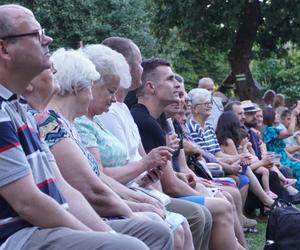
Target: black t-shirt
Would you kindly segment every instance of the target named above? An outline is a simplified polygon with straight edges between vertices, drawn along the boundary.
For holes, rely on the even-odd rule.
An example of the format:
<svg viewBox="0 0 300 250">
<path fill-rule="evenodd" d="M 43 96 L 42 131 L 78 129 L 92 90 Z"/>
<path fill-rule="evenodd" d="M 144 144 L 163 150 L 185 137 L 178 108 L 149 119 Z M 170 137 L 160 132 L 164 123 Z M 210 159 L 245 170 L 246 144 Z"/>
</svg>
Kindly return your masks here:
<svg viewBox="0 0 300 250">
<path fill-rule="evenodd" d="M 138 127 L 142 142 L 143 145 L 146 152 L 147 153 L 153 149 L 154 148 L 161 146 L 165 146 L 166 144 L 166 135 L 160 125 L 156 120 L 156 119 L 151 116 L 147 108 L 147 107 L 142 104 L 135 104 L 131 109 L 131 113 L 134 119 L 134 120 Z"/>
<path fill-rule="evenodd" d="M 128 107 L 130 110 L 135 104 L 136 106 L 138 99 L 137 101 L 137 97 L 136 94 L 137 90 L 133 90 L 129 92 L 126 96 L 124 102 Z"/>
</svg>

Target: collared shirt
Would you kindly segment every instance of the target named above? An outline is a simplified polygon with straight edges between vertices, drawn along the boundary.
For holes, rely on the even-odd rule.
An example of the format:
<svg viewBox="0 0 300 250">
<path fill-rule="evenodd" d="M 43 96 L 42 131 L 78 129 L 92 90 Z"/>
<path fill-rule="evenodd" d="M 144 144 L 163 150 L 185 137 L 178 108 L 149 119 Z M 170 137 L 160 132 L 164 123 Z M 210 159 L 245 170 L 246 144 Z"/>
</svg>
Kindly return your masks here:
<svg viewBox="0 0 300 250">
<path fill-rule="evenodd" d="M 17 98 L 17 95 L 13 93 L 2 85 L 0 85 L 0 174 L 0 187 L 7 185 L 30 174 L 32 174 L 34 180 L 38 188 L 44 193 L 50 196 L 60 204 L 64 204 L 65 201 L 58 189 L 55 180 L 54 174 L 49 164 L 48 160 L 54 160 L 54 159 L 47 146 L 40 140 L 36 125 L 32 116 L 27 113 L 27 106 L 26 101 L 22 98 Z M 0 241 L 4 240 L 18 231 L 23 228 L 33 226 L 26 221 L 20 218 L 6 200 L 0 197 Z"/>
<path fill-rule="evenodd" d="M 212 154 L 215 154 L 221 150 L 214 130 L 210 123 L 206 122 L 204 128 L 201 128 L 199 124 L 192 118 L 190 118 L 187 122 L 187 126 L 194 141 L 199 147 L 205 150 L 206 150 Z"/>
</svg>

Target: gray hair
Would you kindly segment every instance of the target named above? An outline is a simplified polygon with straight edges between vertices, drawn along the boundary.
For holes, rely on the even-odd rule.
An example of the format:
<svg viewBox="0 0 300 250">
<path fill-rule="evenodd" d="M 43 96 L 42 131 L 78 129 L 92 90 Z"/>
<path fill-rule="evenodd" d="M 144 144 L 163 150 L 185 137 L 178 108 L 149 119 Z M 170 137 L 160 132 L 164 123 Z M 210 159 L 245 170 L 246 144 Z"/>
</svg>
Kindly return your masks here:
<svg viewBox="0 0 300 250">
<path fill-rule="evenodd" d="M 123 55 L 114 50 L 113 50 L 106 46 L 101 44 L 95 44 L 91 45 L 88 45 L 81 49 L 85 54 L 95 65 L 97 70 L 103 77 L 107 75 L 112 75 L 120 77 L 120 87 L 127 90 L 131 85 L 131 76 L 129 66 L 125 59 Z"/>
<path fill-rule="evenodd" d="M 55 78 L 60 86 L 60 90 L 58 95 L 62 96 L 68 93 L 73 93 L 75 88 L 83 89 L 92 85 L 94 81 L 100 79 L 100 75 L 97 71 L 94 64 L 82 53 L 78 51 L 72 50 L 66 50 L 62 48 L 55 51 L 52 55 L 50 59 L 53 63 L 54 67 L 57 71 Z"/>
<path fill-rule="evenodd" d="M 211 94 L 208 90 L 201 88 L 195 88 L 191 90 L 190 90 L 188 94 L 191 100 L 193 108 L 196 104 L 203 103 L 207 98 L 207 97 L 211 98 Z"/>
</svg>

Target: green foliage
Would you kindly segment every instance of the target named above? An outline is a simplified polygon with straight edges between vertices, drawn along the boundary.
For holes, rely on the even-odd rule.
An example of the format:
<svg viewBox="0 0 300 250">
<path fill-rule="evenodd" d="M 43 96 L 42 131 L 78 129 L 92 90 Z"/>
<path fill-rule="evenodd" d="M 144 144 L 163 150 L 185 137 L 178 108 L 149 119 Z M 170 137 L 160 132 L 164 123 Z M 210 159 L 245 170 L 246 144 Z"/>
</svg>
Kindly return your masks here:
<svg viewBox="0 0 300 250">
<path fill-rule="evenodd" d="M 78 47 L 79 40 L 84 43 L 97 43 L 110 36 L 124 36 L 133 39 L 140 47 L 144 57 L 158 56 L 169 59 L 173 63 L 174 69 L 186 79 L 187 89 L 193 88 L 200 77 L 209 76 L 213 78 L 217 84 L 221 83 L 230 71 L 227 61 L 227 55 L 235 38 L 244 1 L 232 0 L 233 1 L 223 0 L 206 1 L 188 0 L 184 1 L 178 0 L 72 0 L 56 0 L 16 0 L 15 2 L 23 5 L 32 10 L 49 35 L 54 38 L 52 49 L 60 47 Z M 298 45 L 300 41 L 299 31 L 300 27 L 300 0 L 274 1 L 260 1 L 264 23 L 259 30 L 256 48 L 257 59 L 251 66 L 256 79 L 266 88 L 271 87 L 293 97 L 299 92 L 299 51 L 287 52 L 287 41 L 292 41 L 294 46 Z M 260 57 L 274 55 L 272 50 L 277 54 L 271 59 L 259 60 Z M 0 4 L 12 2 L 7 0 L 0 0 Z"/>
<path fill-rule="evenodd" d="M 166 41 L 169 39 L 170 32 L 175 26 L 178 31 L 178 35 L 180 39 L 191 47 L 191 54 L 196 53 L 200 56 L 203 50 L 209 50 L 214 56 L 226 53 L 233 48 L 234 41 L 238 40 L 236 36 L 239 28 L 241 24 L 240 19 L 243 13 L 245 4 L 250 2 L 246 0 L 242 1 L 234 0 L 207 0 L 203 1 L 193 0 L 152 0 L 156 4 L 154 28 L 157 35 Z M 267 0 L 253 0 L 252 2 L 258 4 L 259 8 L 255 9 L 258 19 L 263 21 L 258 31 L 255 46 L 257 49 L 256 54 L 261 58 L 269 58 L 274 52 L 278 59 L 265 60 L 256 63 L 252 68 L 257 69 L 255 73 L 257 79 L 267 85 L 274 86 L 274 88 L 285 93 L 285 94 L 295 96 L 298 91 L 298 78 L 295 74 L 298 70 L 292 58 L 286 55 L 288 54 L 286 43 L 291 42 L 294 46 L 299 47 L 300 43 L 300 0 L 273 1 Z M 198 60 L 198 65 L 193 64 L 193 69 L 200 67 L 202 61 Z M 184 57 L 189 63 L 193 60 L 189 57 Z M 214 73 L 218 72 L 222 68 L 218 68 Z M 283 61 L 278 57 L 284 57 Z M 244 57 L 249 56 L 246 53 Z"/>
<path fill-rule="evenodd" d="M 173 64 L 176 71 L 184 76 L 189 89 L 195 86 L 200 77 L 207 76 L 214 78 L 216 82 L 220 83 L 225 77 L 228 71 L 225 54 L 209 47 L 199 48 L 191 45 L 180 37 L 179 30 L 175 28 L 169 31 L 165 26 L 161 27 L 161 32 L 170 34 L 166 40 L 158 39 L 152 34 L 151 27 L 153 27 L 153 17 L 157 8 L 152 0 L 109 0 L 105 1 L 101 0 L 63 0 L 65 1 L 54 0 L 50 1 L 46 0 L 16 0 L 15 2 L 23 5 L 32 10 L 42 26 L 46 29 L 47 33 L 54 39 L 51 49 L 62 47 L 71 47 L 75 48 L 79 46 L 79 41 L 85 43 L 96 43 L 101 41 L 110 36 L 122 36 L 130 38 L 136 42 L 140 48 L 144 57 L 161 57 L 169 59 Z M 0 0 L 0 4 L 10 2 L 5 0 Z"/>
<path fill-rule="evenodd" d="M 186 50 L 180 52 L 177 59 L 174 63 L 174 67 L 178 73 L 180 73 L 184 76 L 186 81 L 187 89 L 190 89 L 196 87 L 200 78 L 205 77 L 210 77 L 214 80 L 217 85 L 221 83 L 227 75 L 229 71 L 229 66 L 226 61 L 226 57 L 224 53 L 220 53 L 210 48 L 205 48 L 200 51 L 194 47 L 186 46 Z"/>
<path fill-rule="evenodd" d="M 264 23 L 261 27 L 258 33 L 258 37 L 257 42 L 259 44 L 261 51 L 261 55 L 266 56 L 270 56 L 272 52 L 276 52 L 279 55 L 286 52 L 284 51 L 286 50 L 285 46 L 287 42 L 291 42 L 299 47 L 300 41 L 299 33 L 300 29 L 300 1 L 296 0 L 274 1 L 264 0 L 261 4 L 261 10 L 264 17 Z"/>
<path fill-rule="evenodd" d="M 154 27 L 159 37 L 167 38 L 169 34 L 164 30 L 160 28 L 163 26 L 170 28 L 177 27 L 183 40 L 195 46 L 200 47 L 207 46 L 227 50 L 231 47 L 234 37 L 234 36 L 239 24 L 239 16 L 243 5 L 243 1 L 235 0 L 227 1 L 221 0 L 207 1 L 187 0 L 189 1 L 173 0 L 153 0 L 156 4 L 157 8 L 156 9 Z"/>
<path fill-rule="evenodd" d="M 220 84 L 224 79 L 227 75 L 229 71 L 229 66 L 227 62 L 226 54 L 212 48 L 206 47 L 201 49 L 201 50 L 194 46 L 192 46 L 188 43 L 181 40 L 178 33 L 178 29 L 176 27 L 169 31 L 170 34 L 167 40 L 165 42 L 162 38 L 160 41 L 161 47 L 160 45 L 159 55 L 160 57 L 168 59 L 172 64 L 176 72 L 184 77 L 185 81 L 186 89 L 189 90 L 192 88 L 196 87 L 199 79 L 206 76 L 213 78 L 216 84 Z"/>
<path fill-rule="evenodd" d="M 240 24 L 239 19 L 243 11 L 245 1 L 235 0 L 216 0 L 212 1 L 208 0 L 204 1 L 192 0 L 183 1 L 179 0 L 152 0 L 156 4 L 154 28 L 157 34 L 161 37 L 168 39 L 169 33 L 160 27 L 164 26 L 169 28 L 177 27 L 180 35 L 183 40 L 197 47 L 212 47 L 222 51 L 231 49 L 236 33 Z M 259 1 L 261 14 L 263 18 L 263 23 L 259 29 L 257 41 L 261 50 L 262 54 L 270 56 L 270 52 L 280 53 L 284 46 L 289 40 L 295 44 L 300 44 L 300 39 L 299 35 L 300 27 L 300 0 L 273 1 L 267 0 Z"/>
<path fill-rule="evenodd" d="M 288 51 L 287 56 L 278 58 L 279 57 L 274 56 L 274 58 L 261 60 L 260 61 L 256 60 L 252 62 L 251 66 L 253 74 L 258 81 L 262 84 L 265 89 L 269 88 L 273 89 L 277 92 L 280 92 L 293 99 L 299 98 L 300 86 L 300 50 L 296 49 L 292 49 Z"/>
<path fill-rule="evenodd" d="M 157 49 L 155 36 L 151 35 L 149 25 L 150 21 L 148 12 L 146 12 L 146 4 L 144 0 L 66 0 L 62 1 L 58 0 L 54 0 L 50 1 L 46 0 L 33 1 L 25 0 L 16 0 L 15 2 L 23 5 L 32 10 L 43 27 L 46 28 L 48 34 L 54 38 L 53 47 L 78 47 L 80 40 L 84 43 L 98 43 L 110 36 L 122 36 L 130 38 L 138 44 L 145 55 L 148 56 L 155 54 Z M 0 0 L 0 4 L 8 3 L 10 1 Z"/>
</svg>

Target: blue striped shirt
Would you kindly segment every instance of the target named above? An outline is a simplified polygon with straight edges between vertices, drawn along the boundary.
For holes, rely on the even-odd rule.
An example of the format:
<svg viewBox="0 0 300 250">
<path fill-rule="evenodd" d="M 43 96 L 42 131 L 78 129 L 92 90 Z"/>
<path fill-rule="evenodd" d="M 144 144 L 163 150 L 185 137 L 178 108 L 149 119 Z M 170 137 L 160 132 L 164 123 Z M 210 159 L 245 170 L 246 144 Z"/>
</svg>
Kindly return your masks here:
<svg viewBox="0 0 300 250">
<path fill-rule="evenodd" d="M 17 97 L 17 95 L 13 93 L 0 84 L 0 173 L 0 187 L 3 187 L 11 183 L 28 175 L 32 174 L 34 180 L 36 185 L 42 192 L 56 200 L 58 203 L 63 205 L 65 201 L 56 184 L 55 177 L 50 165 L 48 161 L 54 160 L 53 156 L 45 143 L 41 142 L 34 119 L 27 112 L 28 107 L 25 100 Z M 28 222 L 21 218 L 17 214 L 4 198 L 0 196 L 0 243 L 8 237 L 12 235 L 22 228 L 33 226 Z"/>
<path fill-rule="evenodd" d="M 210 123 L 206 122 L 205 125 L 205 129 L 201 128 L 199 124 L 192 118 L 190 118 L 187 122 L 186 126 L 190 132 L 190 134 L 197 145 L 201 148 L 208 151 L 213 154 L 215 154 L 220 151 L 220 146 L 217 139 L 214 129 Z"/>
</svg>

